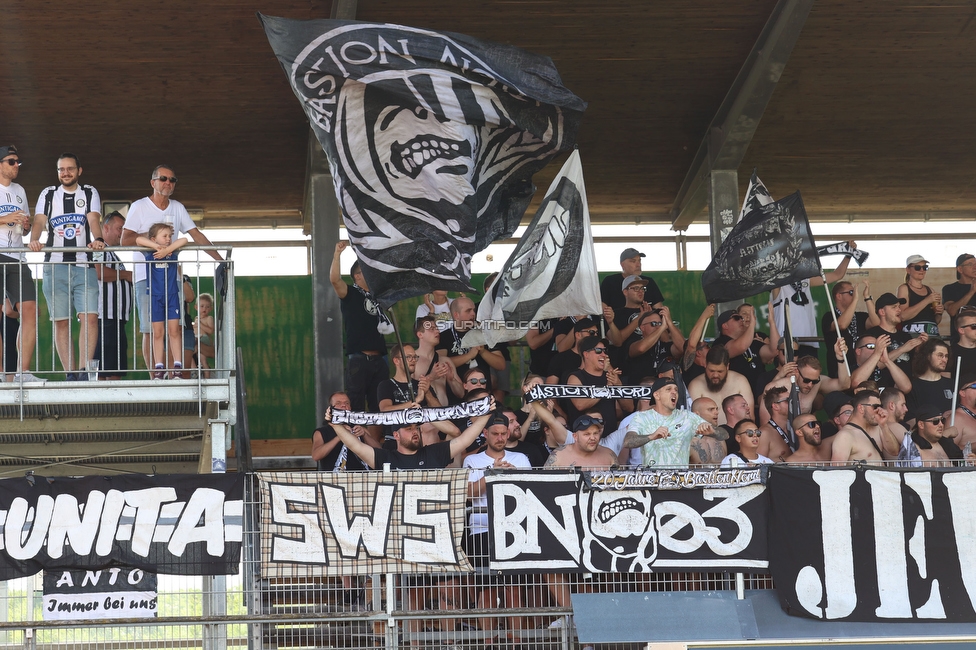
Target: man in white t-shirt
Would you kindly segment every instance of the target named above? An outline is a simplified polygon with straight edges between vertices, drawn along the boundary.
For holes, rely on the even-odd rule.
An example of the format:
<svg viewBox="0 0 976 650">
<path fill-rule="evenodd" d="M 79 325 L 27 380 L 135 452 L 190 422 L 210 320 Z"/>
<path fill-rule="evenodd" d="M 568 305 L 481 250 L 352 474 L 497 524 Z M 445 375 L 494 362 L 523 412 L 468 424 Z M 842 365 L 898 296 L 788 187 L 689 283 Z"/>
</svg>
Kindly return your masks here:
<svg viewBox="0 0 976 650">
<path fill-rule="evenodd" d="M 209 239 L 196 227 L 184 206 L 171 198 L 178 180 L 172 168 L 167 165 L 158 165 L 151 175 L 152 194 L 136 201 L 129 208 L 122 237 L 122 246 L 136 246 L 136 238 L 141 235 L 146 235 L 154 223 L 170 223 L 176 232 L 174 238 L 182 234 L 188 235 L 196 244 L 206 246 L 212 245 Z M 137 254 L 134 274 L 136 303 L 138 308 L 140 331 L 142 335 L 142 349 L 147 368 L 151 368 L 151 318 L 146 281 L 146 265 L 141 256 Z M 217 251 L 210 250 L 206 253 L 219 262 L 224 260 Z M 168 359 L 172 359 L 172 350 L 168 354 Z"/>
<path fill-rule="evenodd" d="M 24 253 L 4 253 L 7 249 L 24 247 L 23 237 L 29 232 L 31 221 L 27 196 L 22 186 L 15 182 L 22 162 L 15 145 L 0 146 L 0 236 L 0 277 L 6 297 L 20 316 L 19 362 L 14 381 L 43 381 L 28 372 L 35 346 L 37 310 L 34 281 Z"/>
</svg>

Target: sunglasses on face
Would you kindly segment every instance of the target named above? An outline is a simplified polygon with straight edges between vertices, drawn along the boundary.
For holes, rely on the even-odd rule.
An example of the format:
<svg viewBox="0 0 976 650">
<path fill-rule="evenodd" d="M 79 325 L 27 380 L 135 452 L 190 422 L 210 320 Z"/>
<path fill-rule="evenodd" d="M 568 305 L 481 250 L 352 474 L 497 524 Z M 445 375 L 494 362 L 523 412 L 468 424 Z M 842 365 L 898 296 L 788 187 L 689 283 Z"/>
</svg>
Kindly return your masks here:
<svg viewBox="0 0 976 650">
<path fill-rule="evenodd" d="M 487 379 L 485 378 L 470 378 L 465 381 L 468 383 L 483 385 L 487 385 Z"/>
<path fill-rule="evenodd" d="M 647 291 L 645 286 L 630 286 L 632 287 L 628 287 L 628 289 L 635 291 L 643 292 Z"/>
<path fill-rule="evenodd" d="M 876 344 L 872 343 L 868 343 L 857 347 L 858 350 L 863 349 L 867 349 L 872 350 L 876 349 Z"/>
<path fill-rule="evenodd" d="M 815 384 L 813 385 L 819 384 L 821 380 L 819 377 L 815 379 L 811 379 L 803 376 L 801 373 L 800 377 L 803 383 L 806 384 Z"/>
<path fill-rule="evenodd" d="M 929 269 L 929 265 L 912 265 L 911 269 L 912 268 L 916 271 L 926 271 Z"/>
<path fill-rule="evenodd" d="M 586 336 L 596 336 L 597 334 L 597 330 L 593 329 L 595 330 L 583 330 L 582 333 Z"/>
<path fill-rule="evenodd" d="M 24 163 L 21 160 L 17 159 L 9 158 L 11 159 L 6 159 L 1 162 L 8 164 L 10 166 L 20 166 Z"/>
<path fill-rule="evenodd" d="M 924 420 L 923 421 L 934 425 L 943 424 L 946 422 L 946 418 L 942 416 Z"/>
<path fill-rule="evenodd" d="M 660 321 L 652 321 L 648 320 L 643 323 L 652 327 L 657 327 L 661 325 L 663 323 Z"/>
<path fill-rule="evenodd" d="M 849 290 L 839 291 L 836 293 L 840 294 L 844 294 L 852 296 L 855 294 L 855 291 L 856 290 L 853 289 Z"/>
<path fill-rule="evenodd" d="M 743 320 L 742 316 L 738 314 L 734 314 L 730 316 L 730 320 L 739 321 Z"/>
<path fill-rule="evenodd" d="M 880 403 L 876 403 L 878 404 L 865 404 L 862 406 L 876 410 L 878 410 L 882 408 L 882 404 Z"/>
<path fill-rule="evenodd" d="M 175 184 L 179 180 L 174 176 L 169 177 L 165 176 L 159 176 L 153 180 L 159 181 L 163 183 L 170 182 Z"/>
<path fill-rule="evenodd" d="M 820 427 L 820 423 L 816 420 L 813 420 L 801 425 L 801 428 L 808 428 L 812 430 Z"/>
<path fill-rule="evenodd" d="M 599 355 L 605 354 L 608 350 L 604 347 L 596 347 L 591 350 L 591 351 Z"/>
<path fill-rule="evenodd" d="M 972 323 L 972 324 L 963 325 L 959 326 L 959 329 L 965 329 L 976 330 L 976 323 Z"/>
<path fill-rule="evenodd" d="M 737 435 L 743 435 L 751 438 L 756 436 L 757 438 L 761 436 L 761 431 L 756 429 L 750 429 L 742 431 Z"/>
</svg>

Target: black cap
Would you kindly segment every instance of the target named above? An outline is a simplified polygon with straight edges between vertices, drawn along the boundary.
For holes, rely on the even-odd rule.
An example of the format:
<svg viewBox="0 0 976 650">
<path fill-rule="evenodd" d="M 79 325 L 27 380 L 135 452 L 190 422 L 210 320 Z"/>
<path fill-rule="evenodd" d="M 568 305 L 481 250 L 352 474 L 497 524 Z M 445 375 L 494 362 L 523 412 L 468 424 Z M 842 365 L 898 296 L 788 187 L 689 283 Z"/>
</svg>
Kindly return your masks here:
<svg viewBox="0 0 976 650">
<path fill-rule="evenodd" d="M 716 323 L 719 329 L 726 323 L 733 318 L 733 317 L 737 312 L 734 310 L 726 310 L 717 317 Z"/>
<path fill-rule="evenodd" d="M 596 336 L 589 336 L 582 339 L 578 345 L 580 353 L 589 351 L 600 345 L 605 347 L 609 347 L 609 343 L 606 339 L 602 339 Z"/>
<path fill-rule="evenodd" d="M 890 292 L 888 292 L 881 295 L 875 302 L 876 309 L 880 309 L 897 304 L 906 304 L 907 300 L 903 298 L 898 298 Z"/>
<path fill-rule="evenodd" d="M 829 418 L 836 417 L 841 408 L 845 405 L 851 404 L 852 398 L 840 391 L 834 391 L 825 396 L 823 404 L 823 409 Z"/>
<path fill-rule="evenodd" d="M 956 260 L 956 267 L 960 266 L 968 260 L 976 258 L 976 256 L 968 253 L 965 253 L 958 256 Z M 961 279 L 961 275 L 957 269 L 956 276 L 957 280 Z"/>
<path fill-rule="evenodd" d="M 509 420 L 503 413 L 499 411 L 495 411 L 494 415 L 491 418 L 486 426 L 486 428 L 497 425 L 500 425 L 508 428 L 510 424 Z"/>
<path fill-rule="evenodd" d="M 620 259 L 620 263 L 627 259 L 631 259 L 635 257 L 639 257 L 643 258 L 647 256 L 633 248 L 628 248 L 621 252 Z"/>
<path fill-rule="evenodd" d="M 676 385 L 676 381 L 674 379 L 666 377 L 658 377 L 654 382 L 652 386 L 652 394 L 657 392 L 661 389 L 669 385 Z"/>
<path fill-rule="evenodd" d="M 942 416 L 944 411 L 937 406 L 930 404 L 922 404 L 917 410 L 915 414 L 916 420 L 928 420 L 937 417 Z"/>
<path fill-rule="evenodd" d="M 587 317 L 579 320 L 575 322 L 573 328 L 575 332 L 579 332 L 589 328 L 597 326 L 596 322 L 591 318 Z"/>
<path fill-rule="evenodd" d="M 0 146 L 0 160 L 12 154 L 18 154 L 16 147 L 12 145 L 8 145 L 4 146 Z"/>
</svg>

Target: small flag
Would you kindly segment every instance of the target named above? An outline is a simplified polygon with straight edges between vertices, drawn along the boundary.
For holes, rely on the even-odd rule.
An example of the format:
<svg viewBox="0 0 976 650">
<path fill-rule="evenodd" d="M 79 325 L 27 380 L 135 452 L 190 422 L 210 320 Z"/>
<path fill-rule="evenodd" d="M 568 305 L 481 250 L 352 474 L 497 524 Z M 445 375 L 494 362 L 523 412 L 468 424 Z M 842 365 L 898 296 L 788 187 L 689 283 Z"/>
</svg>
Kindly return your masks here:
<svg viewBox="0 0 976 650">
<path fill-rule="evenodd" d="M 797 192 L 785 198 L 750 211 L 731 231 L 716 253 L 702 277 L 702 285 L 707 303 L 725 302 L 743 299 L 797 281 L 821 275 L 821 268 L 800 193 Z"/>
<path fill-rule="evenodd" d="M 480 305 L 478 313 L 480 328 L 466 334 L 462 343 L 467 347 L 483 344 L 491 346 L 500 342 L 520 339 L 531 327 L 534 320 L 570 315 L 602 313 L 596 262 L 580 159 L 578 151 L 574 151 L 553 181 L 538 211 Z"/>
<path fill-rule="evenodd" d="M 747 214 L 764 206 L 773 203 L 774 200 L 763 183 L 758 177 L 756 169 L 754 169 L 747 189 L 738 221 L 741 221 Z"/>
</svg>

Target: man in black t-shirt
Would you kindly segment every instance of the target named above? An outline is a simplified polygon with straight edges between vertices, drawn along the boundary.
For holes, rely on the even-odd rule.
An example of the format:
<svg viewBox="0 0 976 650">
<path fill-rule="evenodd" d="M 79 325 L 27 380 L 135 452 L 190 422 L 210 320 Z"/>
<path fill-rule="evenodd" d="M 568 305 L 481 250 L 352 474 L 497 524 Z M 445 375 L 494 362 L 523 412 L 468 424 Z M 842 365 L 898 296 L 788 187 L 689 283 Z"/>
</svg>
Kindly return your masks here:
<svg viewBox="0 0 976 650">
<path fill-rule="evenodd" d="M 366 469 L 362 462 L 342 444 L 332 426 L 326 421 L 312 433 L 312 459 L 316 462 L 319 471 L 352 470 L 362 470 Z M 337 392 L 330 395 L 329 402 L 331 407 L 343 410 L 350 410 L 351 406 L 348 395 L 343 392 Z M 351 428 L 351 433 L 361 440 L 367 433 L 366 428 L 358 425 Z"/>
<path fill-rule="evenodd" d="M 582 361 L 579 351 L 579 346 L 582 341 L 590 337 L 598 337 L 598 331 L 596 323 L 587 317 L 576 321 L 573 326 L 574 345 L 566 351 L 557 353 L 550 362 L 547 375 L 546 384 L 562 384 L 568 377 L 569 373 L 579 368 Z"/>
<path fill-rule="evenodd" d="M 395 428 L 394 435 L 397 445 L 395 450 L 377 449 L 366 444 L 354 435 L 345 424 L 331 424 L 334 430 L 345 445 L 372 469 L 382 469 L 384 464 L 389 463 L 392 469 L 408 470 L 415 469 L 441 469 L 447 467 L 455 456 L 459 455 L 475 440 L 485 427 L 491 416 L 490 412 L 474 418 L 471 424 L 458 436 L 450 440 L 422 447 L 420 426 L 415 424 L 403 424 Z M 331 422 L 331 407 L 326 416 L 326 421 Z M 492 399 L 491 408 L 495 406 Z"/>
<path fill-rule="evenodd" d="M 580 342 L 579 347 L 582 363 L 579 369 L 570 373 L 566 381 L 566 385 L 576 385 L 600 387 L 611 385 L 621 385 L 620 372 L 609 365 L 608 352 L 609 343 L 605 340 L 594 337 L 587 337 Z M 572 398 L 563 401 L 567 419 L 574 422 L 579 416 L 592 411 L 599 411 L 604 417 L 604 431 L 608 433 L 617 430 L 616 400 L 605 398 Z"/>
<path fill-rule="evenodd" d="M 955 343 L 958 339 L 957 325 L 955 320 L 958 316 L 960 310 L 965 307 L 976 308 L 976 257 L 967 253 L 958 256 L 956 262 L 956 282 L 943 287 L 941 293 L 945 310 L 953 318 L 950 324 L 951 342 Z"/>
<path fill-rule="evenodd" d="M 650 276 L 642 276 L 642 259 L 646 255 L 633 248 L 627 248 L 620 254 L 620 265 L 622 270 L 620 274 L 615 273 L 606 277 L 601 284 L 601 300 L 615 311 L 624 306 L 624 297 L 622 291 L 622 285 L 624 278 L 634 275 L 643 277 L 647 282 L 647 287 L 643 299 L 654 308 L 660 308 L 663 304 L 664 298 L 656 282 Z"/>
<path fill-rule="evenodd" d="M 914 378 L 911 380 L 912 390 L 907 396 L 908 413 L 905 420 L 909 422 L 916 419 L 920 410 L 924 406 L 936 407 L 941 414 L 951 409 L 954 385 L 952 379 L 942 376 L 946 369 L 949 357 L 949 349 L 946 343 L 939 339 L 929 339 L 918 350 L 913 361 Z"/>
<path fill-rule="evenodd" d="M 907 299 L 895 297 L 892 293 L 886 293 L 877 298 L 876 305 L 876 312 L 880 321 L 880 326 L 870 328 L 864 332 L 864 336 L 870 336 L 876 339 L 885 334 L 889 335 L 890 341 L 888 348 L 889 357 L 907 374 L 911 374 L 910 352 L 927 340 L 928 336 L 923 333 L 913 340 L 912 335 L 901 330 L 901 310 L 903 305 L 907 303 Z"/>
<path fill-rule="evenodd" d="M 340 255 L 349 245 L 349 241 L 339 241 L 336 245 L 333 261 L 330 270 L 330 282 L 339 299 L 346 339 L 346 385 L 353 411 L 365 411 L 367 407 L 374 412 L 379 410 L 375 395 L 379 384 L 389 377 L 384 333 L 392 333 L 393 329 L 379 305 L 369 292 L 368 286 L 357 261 L 350 270 L 354 283 L 351 287 L 342 280 L 340 270 Z"/>
<path fill-rule="evenodd" d="M 956 358 L 962 357 L 961 372 L 964 375 L 976 373 L 976 311 L 967 309 L 963 311 L 954 319 L 956 340 L 951 347 L 952 355 L 949 367 L 954 373 L 956 366 Z"/>
<path fill-rule="evenodd" d="M 842 281 L 837 283 L 831 288 L 838 325 L 847 344 L 847 357 L 849 366 L 853 371 L 857 362 L 855 353 L 857 341 L 862 337 L 868 328 L 880 325 L 868 282 L 864 281 L 860 290 L 867 311 L 857 311 L 859 290 L 850 282 Z M 828 349 L 832 349 L 837 337 L 832 316 L 829 311 L 822 316 L 821 329 Z M 827 375 L 833 378 L 838 378 L 838 362 L 833 355 L 827 354 Z"/>
</svg>

